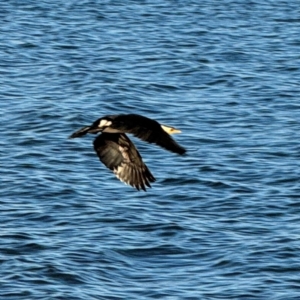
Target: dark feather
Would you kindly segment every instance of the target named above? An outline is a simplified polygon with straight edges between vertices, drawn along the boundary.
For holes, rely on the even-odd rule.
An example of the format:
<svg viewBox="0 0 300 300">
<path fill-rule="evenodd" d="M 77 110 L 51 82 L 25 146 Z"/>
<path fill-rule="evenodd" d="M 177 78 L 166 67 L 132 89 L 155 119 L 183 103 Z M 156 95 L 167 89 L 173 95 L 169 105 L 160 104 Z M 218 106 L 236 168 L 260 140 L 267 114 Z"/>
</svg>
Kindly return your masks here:
<svg viewBox="0 0 300 300">
<path fill-rule="evenodd" d="M 117 129 L 126 133 L 130 133 L 144 141 L 151 143 L 154 143 L 172 152 L 183 154 L 187 151 L 182 147 L 167 133 L 163 130 L 160 124 L 156 121 L 143 116 L 132 114 L 128 115 L 124 115 L 110 116 L 113 120 L 111 127 Z"/>
<path fill-rule="evenodd" d="M 142 189 L 146 191 L 146 186 L 151 187 L 150 183 L 156 180 L 144 163 L 138 151 L 134 145 L 126 135 L 122 133 L 101 133 L 94 141 L 94 148 L 100 160 L 107 168 L 111 169 L 120 180 L 138 189 L 138 190 Z"/>
<path fill-rule="evenodd" d="M 70 134 L 69 139 L 80 137 L 86 134 L 87 134 L 91 127 L 90 126 L 86 126 L 78 130 L 71 135 Z"/>
</svg>

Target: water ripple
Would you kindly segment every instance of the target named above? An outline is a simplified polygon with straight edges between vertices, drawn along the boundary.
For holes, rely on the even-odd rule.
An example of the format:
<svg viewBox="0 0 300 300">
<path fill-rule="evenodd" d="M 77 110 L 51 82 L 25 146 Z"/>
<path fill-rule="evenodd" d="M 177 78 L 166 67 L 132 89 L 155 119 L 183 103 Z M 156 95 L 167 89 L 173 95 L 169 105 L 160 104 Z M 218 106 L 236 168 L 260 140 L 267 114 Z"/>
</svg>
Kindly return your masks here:
<svg viewBox="0 0 300 300">
<path fill-rule="evenodd" d="M 165 2 L 157 0 L 150 2 L 94 1 L 86 0 L 81 2 L 9 1 L 1 4 L 0 91 L 3 99 L 0 103 L 1 138 L 0 143 L 1 265 L 0 298 L 7 299 L 269 299 L 299 299 L 299 200 L 299 83 L 299 5 L 298 1 L 240 2 L 229 0 L 224 2 L 210 1 Z M 188 149 L 187 155 L 178 156 L 133 138 L 144 160 L 157 180 L 147 192 L 138 192 L 122 184 L 100 163 L 93 149 L 91 136 L 76 140 L 67 140 L 70 133 L 104 115 L 114 113 L 138 113 L 179 128 L 183 132 L 174 138 Z"/>
</svg>

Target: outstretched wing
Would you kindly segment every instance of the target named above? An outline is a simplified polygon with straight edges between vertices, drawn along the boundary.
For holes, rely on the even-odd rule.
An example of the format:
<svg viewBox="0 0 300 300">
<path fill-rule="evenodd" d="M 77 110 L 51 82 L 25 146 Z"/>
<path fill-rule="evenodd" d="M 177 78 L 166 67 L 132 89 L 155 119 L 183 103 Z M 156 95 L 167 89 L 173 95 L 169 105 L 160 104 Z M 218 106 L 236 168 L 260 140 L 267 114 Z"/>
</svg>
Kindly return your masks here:
<svg viewBox="0 0 300 300">
<path fill-rule="evenodd" d="M 94 148 L 100 160 L 107 168 L 111 169 L 120 180 L 134 187 L 139 190 L 142 189 L 146 192 L 146 186 L 151 187 L 150 183 L 156 180 L 144 163 L 138 151 L 134 145 L 126 135 L 122 133 L 101 133 L 94 141 Z"/>
<path fill-rule="evenodd" d="M 130 133 L 144 141 L 151 143 L 154 143 L 172 152 L 183 154 L 187 151 L 182 147 L 166 132 L 162 128 L 160 124 L 156 121 L 140 115 L 132 114 L 127 115 L 123 115 L 113 116 L 114 120 L 111 126 L 112 128 L 120 130 L 126 133 Z"/>
</svg>

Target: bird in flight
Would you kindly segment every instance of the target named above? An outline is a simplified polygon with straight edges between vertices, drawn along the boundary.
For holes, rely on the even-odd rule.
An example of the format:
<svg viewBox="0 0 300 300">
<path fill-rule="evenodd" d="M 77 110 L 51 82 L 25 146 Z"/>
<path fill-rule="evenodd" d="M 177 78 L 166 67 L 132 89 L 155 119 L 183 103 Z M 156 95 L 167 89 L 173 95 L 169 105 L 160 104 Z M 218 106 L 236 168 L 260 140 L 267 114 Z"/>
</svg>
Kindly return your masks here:
<svg viewBox="0 0 300 300">
<path fill-rule="evenodd" d="M 69 138 L 77 138 L 89 133 L 95 134 L 101 132 L 94 141 L 94 148 L 101 162 L 115 174 L 118 179 L 125 183 L 130 185 L 138 190 L 142 189 L 146 192 L 146 186 L 151 187 L 150 183 L 156 180 L 146 165 L 143 161 L 141 156 L 135 146 L 127 136 L 126 133 L 132 134 L 140 139 L 149 143 L 154 143 L 165 149 L 178 154 L 183 154 L 187 151 L 177 143 L 169 134 L 180 133 L 181 131 L 169 126 L 162 125 L 152 119 L 136 114 L 122 114 L 120 115 L 109 115 L 98 119 L 90 126 L 86 126 L 73 133 Z"/>
</svg>

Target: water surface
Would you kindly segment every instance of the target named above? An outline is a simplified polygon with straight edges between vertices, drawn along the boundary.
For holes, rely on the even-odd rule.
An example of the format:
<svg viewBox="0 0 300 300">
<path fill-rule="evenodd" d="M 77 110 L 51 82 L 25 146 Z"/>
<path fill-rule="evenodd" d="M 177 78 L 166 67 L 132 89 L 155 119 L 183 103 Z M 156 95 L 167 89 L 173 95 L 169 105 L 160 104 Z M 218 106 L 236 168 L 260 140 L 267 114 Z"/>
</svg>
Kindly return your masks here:
<svg viewBox="0 0 300 300">
<path fill-rule="evenodd" d="M 127 1 L 87 1 L 65 1 L 10 1 L 0 4 L 0 96 L 0 113 L 1 133 L 0 146 L 1 262 L 0 292 L 1 299 L 218 299 L 300 299 L 300 207 L 299 198 L 300 152 L 299 131 L 300 121 L 299 86 L 300 74 L 299 1 L 293 1 Z M 148 166 L 157 180 L 147 192 L 138 192 L 120 182 L 100 163 L 92 148 L 93 135 L 75 140 L 66 139 L 72 132 L 104 115 L 120 113 L 138 113 L 183 130 L 175 139 L 189 150 L 186 156 L 179 156 L 133 139 Z"/>
</svg>

